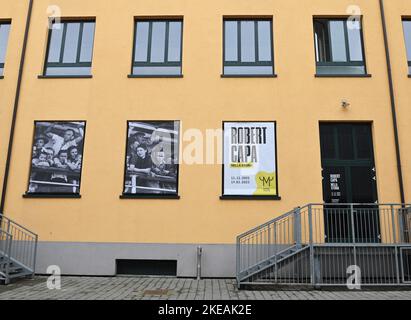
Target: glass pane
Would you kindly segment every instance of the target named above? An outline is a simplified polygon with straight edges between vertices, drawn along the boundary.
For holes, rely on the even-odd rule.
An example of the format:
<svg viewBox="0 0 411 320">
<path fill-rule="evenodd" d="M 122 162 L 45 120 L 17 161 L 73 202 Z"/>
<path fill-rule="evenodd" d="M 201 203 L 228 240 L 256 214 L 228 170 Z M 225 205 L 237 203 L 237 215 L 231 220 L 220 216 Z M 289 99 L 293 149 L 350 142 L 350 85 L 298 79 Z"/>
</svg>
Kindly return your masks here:
<svg viewBox="0 0 411 320">
<path fill-rule="evenodd" d="M 94 37 L 95 23 L 93 22 L 89 22 L 91 23 L 84 23 L 82 40 L 81 47 L 80 62 L 91 62 L 92 60 Z"/>
<path fill-rule="evenodd" d="M 329 39 L 328 24 L 328 20 L 314 20 L 315 38 L 316 60 L 318 62 L 329 62 L 330 60 L 330 48 Z"/>
<path fill-rule="evenodd" d="M 411 21 L 403 21 L 404 31 L 405 40 L 406 44 L 408 61 L 411 61 Z"/>
<path fill-rule="evenodd" d="M 169 28 L 168 57 L 168 61 L 173 62 L 177 62 L 181 61 L 181 43 L 182 27 L 182 23 L 180 22 L 169 22 Z"/>
<path fill-rule="evenodd" d="M 47 67 L 46 71 L 46 75 L 53 76 L 57 75 L 60 76 L 74 76 L 91 75 L 91 67 Z"/>
<path fill-rule="evenodd" d="M 181 67 L 170 67 L 163 66 L 159 67 L 133 67 L 133 75 L 181 75 Z"/>
<path fill-rule="evenodd" d="M 365 67 L 363 66 L 317 66 L 317 70 L 316 73 L 319 74 L 329 75 L 338 74 L 346 74 L 351 75 L 358 74 L 356 75 L 365 74 Z"/>
<path fill-rule="evenodd" d="M 0 24 L 0 63 L 5 63 L 5 58 L 8 41 L 10 26 L 10 24 Z"/>
<path fill-rule="evenodd" d="M 350 53 L 350 60 L 353 61 L 363 61 L 362 45 L 361 36 L 361 25 L 359 21 L 349 21 L 351 22 L 347 22 L 347 26 L 348 38 Z"/>
<path fill-rule="evenodd" d="M 255 29 L 254 25 L 255 25 L 254 21 L 241 21 L 241 61 L 244 62 L 254 62 L 256 61 L 255 52 Z"/>
<path fill-rule="evenodd" d="M 271 41 L 271 22 L 269 21 L 259 21 L 258 24 L 258 43 L 259 55 L 258 60 L 261 61 L 271 61 L 272 42 Z"/>
<path fill-rule="evenodd" d="M 316 33 L 314 34 L 315 42 L 315 46 L 316 58 L 316 62 L 324 61 L 324 60 L 320 54 L 321 50 L 320 52 L 320 39 L 318 34 Z"/>
<path fill-rule="evenodd" d="M 151 51 L 150 62 L 164 62 L 165 50 L 165 41 L 166 23 L 164 22 L 153 22 L 152 25 Z"/>
<path fill-rule="evenodd" d="M 346 62 L 347 60 L 345 40 L 344 27 L 344 22 L 342 21 L 330 21 L 331 44 L 332 54 L 332 61 L 335 62 Z"/>
<path fill-rule="evenodd" d="M 146 62 L 148 57 L 148 42 L 149 26 L 149 22 L 137 22 L 136 29 L 135 51 L 135 55 L 134 60 L 137 62 Z"/>
<path fill-rule="evenodd" d="M 55 23 L 50 31 L 51 33 L 51 37 L 49 47 L 48 58 L 48 62 L 59 62 L 60 60 L 61 49 L 62 43 L 62 38 L 64 26 L 64 24 L 59 23 Z"/>
<path fill-rule="evenodd" d="M 225 61 L 238 61 L 238 42 L 237 25 L 237 21 L 225 21 Z"/>
<path fill-rule="evenodd" d="M 224 75 L 273 75 L 273 67 L 271 66 L 225 66 L 224 69 Z"/>
<path fill-rule="evenodd" d="M 64 51 L 63 62 L 66 63 L 75 63 L 77 60 L 77 55 L 78 43 L 79 35 L 80 23 L 68 23 L 67 26 L 66 36 L 65 40 Z"/>
</svg>

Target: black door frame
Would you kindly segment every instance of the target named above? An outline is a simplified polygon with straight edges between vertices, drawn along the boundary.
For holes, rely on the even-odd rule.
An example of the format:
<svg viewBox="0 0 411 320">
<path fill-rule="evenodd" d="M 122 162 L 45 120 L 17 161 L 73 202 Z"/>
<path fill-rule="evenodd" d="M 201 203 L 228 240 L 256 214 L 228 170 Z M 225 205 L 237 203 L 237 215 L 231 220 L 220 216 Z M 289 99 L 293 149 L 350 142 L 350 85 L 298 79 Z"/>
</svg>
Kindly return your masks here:
<svg viewBox="0 0 411 320">
<path fill-rule="evenodd" d="M 326 200 L 326 188 L 330 188 L 326 184 L 327 180 L 323 173 L 328 168 L 338 168 L 344 173 L 344 177 L 343 181 L 345 189 L 345 203 L 355 203 L 352 187 L 353 185 L 352 168 L 358 167 L 367 168 L 374 171 L 374 182 L 372 185 L 372 200 L 366 203 L 371 203 L 378 202 L 378 195 L 374 154 L 373 131 L 372 122 L 320 122 L 321 162 L 322 166 L 323 188 L 323 198 L 324 202 L 331 202 Z M 379 213 L 375 206 L 344 206 L 340 204 L 338 205 L 324 207 L 324 225 L 326 238 L 326 242 L 330 243 L 341 242 L 352 242 L 354 234 L 357 242 L 377 243 L 381 241 L 380 236 L 381 230 Z M 338 128 L 343 125 L 351 127 L 349 133 L 352 140 L 353 155 L 352 159 L 340 159 L 339 149 Z M 369 129 L 370 157 L 362 159 L 358 157 L 357 132 L 355 127 L 360 125 L 367 126 Z M 332 126 L 333 147 L 334 158 L 324 158 L 321 125 L 328 125 Z M 363 230 L 359 227 L 362 223 L 363 219 L 367 219 L 373 221 L 372 230 Z M 354 220 L 355 235 L 352 231 L 352 219 Z M 328 225 L 334 223 L 338 218 L 337 227 Z M 351 218 L 351 214 L 355 215 Z"/>
</svg>

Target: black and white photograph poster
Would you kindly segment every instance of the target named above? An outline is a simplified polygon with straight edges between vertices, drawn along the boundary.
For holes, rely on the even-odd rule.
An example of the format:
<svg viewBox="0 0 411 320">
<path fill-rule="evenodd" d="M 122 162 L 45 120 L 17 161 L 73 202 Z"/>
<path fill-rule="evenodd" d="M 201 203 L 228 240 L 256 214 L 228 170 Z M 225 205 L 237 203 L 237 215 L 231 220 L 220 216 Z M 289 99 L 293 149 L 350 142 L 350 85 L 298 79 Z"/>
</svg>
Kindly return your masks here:
<svg viewBox="0 0 411 320">
<path fill-rule="evenodd" d="M 224 139 L 223 196 L 270 196 L 274 197 L 278 196 L 277 178 L 276 149 L 276 122 L 224 122 L 223 126 L 224 134 Z"/>
<path fill-rule="evenodd" d="M 51 122 L 35 122 L 34 138 L 32 150 L 30 179 L 27 194 L 79 194 L 80 190 L 81 174 L 83 155 L 83 151 L 85 128 L 85 122 L 79 121 L 57 121 Z"/>
<path fill-rule="evenodd" d="M 127 145 L 125 171 L 125 181 L 123 195 L 178 195 L 179 145 L 179 136 L 180 126 L 179 121 L 129 121 L 128 126 Z"/>
</svg>

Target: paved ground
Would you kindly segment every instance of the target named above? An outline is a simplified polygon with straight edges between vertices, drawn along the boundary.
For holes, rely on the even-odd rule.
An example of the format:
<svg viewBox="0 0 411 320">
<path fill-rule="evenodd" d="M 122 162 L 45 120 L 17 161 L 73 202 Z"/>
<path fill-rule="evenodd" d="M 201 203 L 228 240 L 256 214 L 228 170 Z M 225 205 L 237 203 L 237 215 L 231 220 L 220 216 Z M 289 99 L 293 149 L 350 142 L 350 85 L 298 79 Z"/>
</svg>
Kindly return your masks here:
<svg viewBox="0 0 411 320">
<path fill-rule="evenodd" d="M 24 280 L 8 286 L 0 286 L 0 300 L 15 299 L 53 300 L 58 299 L 83 300 L 132 300 L 136 299 L 151 300 L 165 299 L 170 300 L 239 300 L 333 300 L 362 300 L 366 299 L 389 300 L 397 299 L 404 300 L 411 300 L 411 291 L 317 291 L 282 291 L 237 291 L 235 280 L 231 279 L 209 279 L 197 281 L 192 279 L 158 278 L 97 277 L 61 277 L 61 290 L 51 290 L 47 288 L 47 277 L 37 277 L 31 280 Z"/>
</svg>

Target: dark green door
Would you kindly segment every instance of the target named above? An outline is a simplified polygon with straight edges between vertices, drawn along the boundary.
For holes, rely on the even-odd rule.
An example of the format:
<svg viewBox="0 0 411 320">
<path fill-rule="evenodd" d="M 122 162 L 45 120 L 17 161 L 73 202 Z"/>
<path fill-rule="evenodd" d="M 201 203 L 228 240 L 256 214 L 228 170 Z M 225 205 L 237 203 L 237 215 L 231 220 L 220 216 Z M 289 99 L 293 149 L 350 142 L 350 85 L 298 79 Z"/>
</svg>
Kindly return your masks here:
<svg viewBox="0 0 411 320">
<path fill-rule="evenodd" d="M 376 173 L 374 159 L 371 125 L 363 123 L 321 123 L 320 129 L 324 202 L 328 204 L 324 211 L 326 242 L 352 242 L 355 236 L 355 242 L 368 243 L 379 242 L 380 236 L 380 231 L 378 207 L 372 204 L 378 202 L 376 183 Z M 355 202 L 356 206 L 343 205 Z"/>
</svg>

